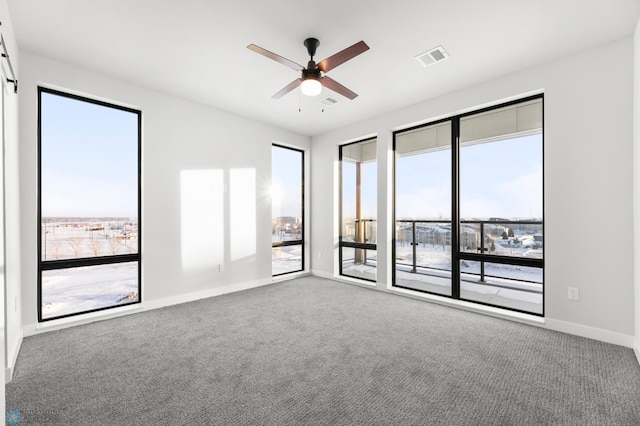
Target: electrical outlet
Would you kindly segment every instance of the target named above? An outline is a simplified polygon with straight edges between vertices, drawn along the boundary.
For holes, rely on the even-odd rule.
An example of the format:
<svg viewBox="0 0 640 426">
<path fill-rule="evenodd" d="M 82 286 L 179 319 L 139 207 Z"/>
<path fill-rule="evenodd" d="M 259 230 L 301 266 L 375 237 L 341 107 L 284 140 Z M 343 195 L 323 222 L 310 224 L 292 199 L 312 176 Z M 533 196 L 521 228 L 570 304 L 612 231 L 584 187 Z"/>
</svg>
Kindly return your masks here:
<svg viewBox="0 0 640 426">
<path fill-rule="evenodd" d="M 224 272 L 224 264 L 219 264 L 219 272 Z"/>
<path fill-rule="evenodd" d="M 573 300 L 579 300 L 579 289 L 574 287 L 568 287 L 568 299 Z"/>
</svg>

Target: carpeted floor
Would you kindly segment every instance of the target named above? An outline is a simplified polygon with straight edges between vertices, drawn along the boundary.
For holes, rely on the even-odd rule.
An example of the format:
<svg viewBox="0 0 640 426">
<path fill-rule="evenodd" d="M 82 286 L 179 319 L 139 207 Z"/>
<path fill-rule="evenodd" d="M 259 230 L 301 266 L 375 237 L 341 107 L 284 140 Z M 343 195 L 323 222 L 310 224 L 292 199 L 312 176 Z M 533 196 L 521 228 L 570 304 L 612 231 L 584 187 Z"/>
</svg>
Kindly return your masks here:
<svg viewBox="0 0 640 426">
<path fill-rule="evenodd" d="M 19 410 L 21 424 L 110 425 L 620 425 L 640 425 L 640 366 L 630 349 L 313 277 L 306 277 L 264 287 L 25 338 L 16 365 L 14 379 L 7 387 L 7 410 Z"/>
</svg>

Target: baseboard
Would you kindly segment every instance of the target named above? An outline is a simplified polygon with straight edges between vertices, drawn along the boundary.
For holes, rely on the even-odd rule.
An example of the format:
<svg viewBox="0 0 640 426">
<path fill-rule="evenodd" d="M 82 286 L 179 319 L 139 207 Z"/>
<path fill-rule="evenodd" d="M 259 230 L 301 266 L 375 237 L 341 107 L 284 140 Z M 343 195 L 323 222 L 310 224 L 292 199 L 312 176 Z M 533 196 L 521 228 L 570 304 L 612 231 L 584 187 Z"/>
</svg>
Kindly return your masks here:
<svg viewBox="0 0 640 426">
<path fill-rule="evenodd" d="M 24 331 L 20 330 L 18 337 L 8 350 L 7 359 L 7 366 L 5 369 L 5 384 L 9 383 L 12 381 L 15 365 L 22 343 L 24 336 L 23 332 Z"/>
<path fill-rule="evenodd" d="M 324 271 L 316 270 L 312 270 L 311 273 L 314 276 L 316 276 L 327 279 L 334 279 L 334 277 L 333 273 L 329 273 Z"/>
<path fill-rule="evenodd" d="M 304 277 L 312 275 L 312 273 L 308 271 L 303 271 L 299 272 L 289 273 L 272 277 L 272 283 L 276 283 L 280 282 L 289 281 L 293 279 Z"/>
<path fill-rule="evenodd" d="M 148 301 L 144 301 L 140 304 L 135 304 L 126 306 L 73 317 L 49 321 L 45 323 L 33 324 L 28 324 L 23 327 L 24 336 L 29 336 L 104 320 L 160 308 L 194 301 L 258 287 L 274 283 L 270 276 L 269 278 L 245 282 L 194 292 Z"/>
<path fill-rule="evenodd" d="M 626 347 L 633 348 L 633 336 L 611 331 L 583 325 L 547 318 L 546 321 L 545 328 L 553 330 L 579 336 Z"/>
<path fill-rule="evenodd" d="M 218 287 L 197 292 L 187 293 L 161 299 L 149 301 L 144 304 L 144 310 L 156 309 L 168 306 L 191 302 L 198 300 L 249 289 L 271 284 L 273 283 L 272 278 L 265 279 L 239 283 L 221 287 Z"/>
<path fill-rule="evenodd" d="M 83 324 L 148 310 L 157 309 L 168 306 L 180 304 L 263 286 L 275 283 L 271 277 L 266 279 L 257 280 L 229 285 L 145 302 L 141 305 L 131 305 L 120 311 L 102 314 L 69 322 L 57 324 L 53 321 L 44 325 L 27 325 L 23 327 L 18 338 L 8 352 L 8 362 L 5 374 L 5 379 L 7 383 L 11 380 L 15 364 L 23 338 L 32 335 Z M 640 364 L 640 341 L 634 342 L 633 336 L 592 327 L 553 319 L 546 318 L 543 324 L 533 324 L 552 330 L 557 331 L 627 347 L 633 349 Z M 310 274 L 323 278 L 335 280 L 333 274 L 318 270 L 312 270 Z"/>
<path fill-rule="evenodd" d="M 640 363 L 640 341 L 634 346 L 634 336 L 583 325 L 547 318 L 536 317 L 505 310 L 489 308 L 467 302 L 459 301 L 447 298 L 440 298 L 436 296 L 431 297 L 422 293 L 407 291 L 400 289 L 394 289 L 391 293 L 419 299 L 428 302 L 437 303 L 462 309 L 499 317 L 504 319 L 522 322 L 552 330 L 566 333 L 626 347 L 633 348 Z M 333 274 L 313 269 L 312 274 L 316 276 L 342 282 L 346 281 L 335 278 Z"/>
<path fill-rule="evenodd" d="M 312 271 L 311 274 L 318 277 L 328 279 L 339 282 L 355 285 L 367 288 L 376 288 L 377 283 L 346 276 L 337 276 L 331 273 L 320 271 Z"/>
</svg>

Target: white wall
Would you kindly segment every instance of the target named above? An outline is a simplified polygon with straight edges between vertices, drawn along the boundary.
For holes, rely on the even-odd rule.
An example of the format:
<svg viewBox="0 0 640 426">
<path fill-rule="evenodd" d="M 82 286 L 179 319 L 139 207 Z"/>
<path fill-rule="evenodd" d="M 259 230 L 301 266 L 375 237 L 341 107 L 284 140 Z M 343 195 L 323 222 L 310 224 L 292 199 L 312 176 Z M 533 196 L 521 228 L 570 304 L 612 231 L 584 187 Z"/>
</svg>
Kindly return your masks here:
<svg viewBox="0 0 640 426">
<path fill-rule="evenodd" d="M 278 142 L 308 150 L 310 138 L 184 100 L 107 78 L 28 53 L 21 52 L 20 109 L 21 200 L 22 270 L 23 319 L 26 334 L 45 329 L 51 324 L 36 327 L 37 317 L 37 257 L 37 86 L 42 85 L 113 102 L 140 109 L 143 115 L 142 194 L 142 209 L 143 307 L 157 307 L 271 282 L 271 201 L 269 191 L 271 172 L 271 143 Z M 222 206 L 224 218 L 217 228 L 224 229 L 215 237 L 220 249 L 219 258 L 201 257 L 195 264 L 192 257 L 183 259 L 182 254 L 194 250 L 193 241 L 185 240 L 181 229 L 190 225 L 181 221 L 181 201 L 185 192 L 183 173 L 195 170 L 213 170 L 221 174 L 227 187 Z M 228 184 L 231 169 L 252 169 L 256 177 L 256 194 L 245 201 L 256 205 L 256 239 L 238 242 L 230 238 L 230 219 L 234 213 L 229 207 L 230 194 L 235 189 Z M 239 243 L 250 243 L 236 260 L 231 257 Z M 224 272 L 219 271 L 219 263 L 224 263 Z M 205 214 L 203 220 L 213 216 Z"/>
<path fill-rule="evenodd" d="M 634 334 L 640 342 L 640 313 L 634 324 L 632 181 L 633 40 L 629 38 L 563 59 L 504 77 L 313 138 L 311 157 L 311 251 L 312 269 L 320 275 L 334 276 L 337 237 L 336 180 L 337 144 L 377 133 L 379 161 L 378 225 L 379 258 L 378 289 L 386 291 L 390 279 L 391 203 L 391 130 L 543 90 L 545 94 L 545 178 L 546 318 L 548 327 L 629 345 Z M 280 129 L 81 70 L 23 52 L 20 56 L 20 145 L 18 137 L 16 96 L 8 96 L 5 111 L 6 138 L 7 304 L 18 297 L 18 309 L 6 313 L 9 356 L 14 356 L 23 329 L 36 330 L 36 175 L 36 118 L 37 106 L 36 85 L 41 84 L 107 100 L 142 109 L 144 125 L 143 168 L 143 298 L 146 306 L 153 307 L 270 281 L 270 202 L 267 192 L 270 173 L 270 148 L 273 141 L 310 149 L 310 139 Z M 225 272 L 217 272 L 217 263 L 200 270 L 185 270 L 181 260 L 180 175 L 182 170 L 222 169 L 227 183 L 230 168 L 255 168 L 257 180 L 256 213 L 256 255 L 231 262 L 229 233 L 224 234 Z M 566 300 L 567 286 L 580 287 L 580 302 Z M 596 251 L 604 236 L 611 250 Z M 0 13 L 5 17 L 6 0 L 0 0 Z M 636 282 L 636 313 L 640 291 L 640 282 Z M 12 34 L 6 43 L 17 53 Z M 636 83 L 635 101 L 640 97 Z"/>
<path fill-rule="evenodd" d="M 633 91 L 634 99 L 633 111 L 634 139 L 633 167 L 634 171 L 634 191 L 633 195 L 634 203 L 634 270 L 635 294 L 635 351 L 640 363 L 640 257 L 640 155 L 640 20 L 635 30 L 634 41 L 634 87 Z"/>
<path fill-rule="evenodd" d="M 333 255 L 337 244 L 337 199 L 329 183 L 336 177 L 337 145 L 375 132 L 383 146 L 379 150 L 379 173 L 389 171 L 391 130 L 541 91 L 545 93 L 545 296 L 546 326 L 630 346 L 634 331 L 633 272 L 632 163 L 632 142 L 633 38 L 627 38 L 579 54 L 506 76 L 313 138 L 312 143 L 312 237 L 313 273 L 326 276 L 334 275 Z M 378 289 L 386 291 L 390 274 L 390 229 L 391 181 L 385 176 L 379 178 L 378 209 L 379 237 Z M 580 288 L 580 301 L 567 300 L 567 286 Z"/>
<path fill-rule="evenodd" d="M 21 219 L 19 207 L 20 192 L 19 183 L 19 169 L 18 112 L 18 95 L 13 93 L 13 85 L 9 84 L 8 91 L 4 92 L 4 182 L 4 265 L 0 265 L 4 270 L 4 292 L 1 303 L 4 309 L 2 321 L 4 346 L 2 350 L 2 368 L 0 374 L 0 383 L 4 383 L 5 373 L 5 368 L 12 364 L 22 339 L 22 328 L 20 302 L 21 269 L 20 264 L 20 229 Z M 19 77 L 19 65 L 18 50 L 6 0 L 0 0 L 0 20 L 2 24 L 0 28 L 15 72 Z M 5 398 L 4 387 L 2 387 L 0 403 L 0 407 L 4 407 Z"/>
</svg>

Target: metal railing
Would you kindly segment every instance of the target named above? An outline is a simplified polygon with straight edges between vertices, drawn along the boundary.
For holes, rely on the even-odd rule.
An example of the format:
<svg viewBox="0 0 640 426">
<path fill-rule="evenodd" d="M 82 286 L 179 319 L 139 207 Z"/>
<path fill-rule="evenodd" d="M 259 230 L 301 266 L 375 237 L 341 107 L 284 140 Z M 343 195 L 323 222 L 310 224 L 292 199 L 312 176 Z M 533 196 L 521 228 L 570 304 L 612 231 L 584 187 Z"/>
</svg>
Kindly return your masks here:
<svg viewBox="0 0 640 426">
<path fill-rule="evenodd" d="M 512 253 L 515 247 L 520 253 L 523 248 L 530 248 L 530 251 L 543 248 L 542 231 L 542 221 L 532 220 L 523 221 L 499 219 L 495 220 L 461 220 L 460 225 L 460 248 L 458 252 L 458 259 L 480 262 L 480 273 L 464 272 L 473 275 L 479 275 L 479 281 L 486 282 L 486 277 L 505 278 L 497 276 L 486 275 L 485 263 L 491 263 L 526 266 L 531 267 L 542 267 L 543 263 L 542 255 L 524 256 Z M 404 242 L 412 245 L 412 260 L 411 264 L 395 261 L 399 265 L 409 266 L 412 273 L 418 273 L 419 268 L 446 271 L 450 269 L 436 267 L 432 265 L 422 265 L 418 263 L 418 245 L 425 244 L 442 245 L 443 249 L 451 245 L 451 222 L 439 220 L 396 220 L 396 244 Z M 498 250 L 496 246 L 500 246 L 503 241 L 508 246 L 512 247 L 511 253 L 505 255 L 503 250 Z"/>
<path fill-rule="evenodd" d="M 466 274 L 479 276 L 479 282 L 485 282 L 487 277 L 494 278 L 506 278 L 518 281 L 535 282 L 530 280 L 488 275 L 484 264 L 491 263 L 524 266 L 538 268 L 543 267 L 543 222 L 538 220 L 515 220 L 493 219 L 491 220 L 461 220 L 460 225 L 460 246 L 457 259 L 479 262 L 479 273 L 465 271 Z M 438 271 L 451 271 L 451 267 L 440 267 L 418 262 L 418 252 L 420 244 L 441 245 L 444 250 L 451 247 L 451 221 L 441 220 L 396 220 L 395 238 L 396 244 L 411 244 L 411 263 L 404 262 L 394 259 L 396 265 L 406 266 L 410 273 L 424 273 L 429 270 Z M 375 219 L 360 219 L 343 224 L 343 235 L 340 246 L 356 248 L 354 262 L 367 264 L 367 249 L 376 250 L 375 237 L 369 238 L 371 234 L 375 235 Z M 352 259 L 341 259 L 347 261 Z"/>
</svg>

